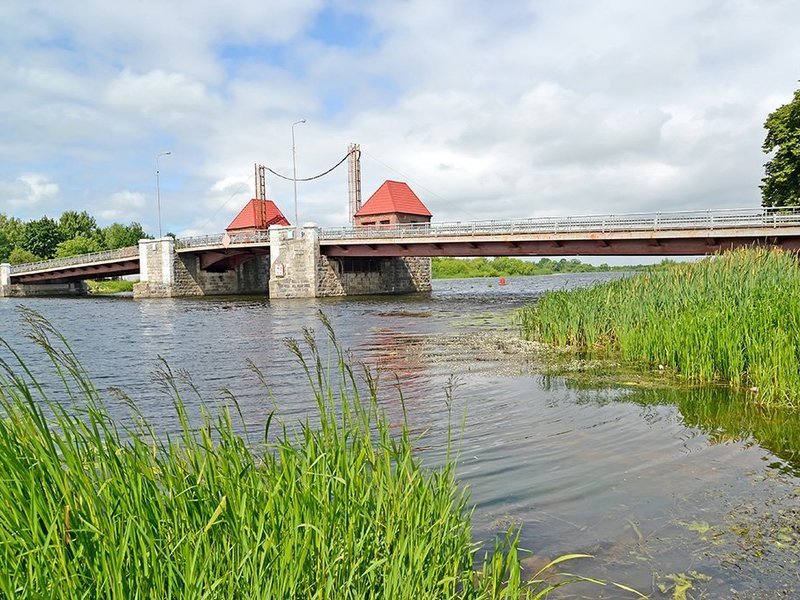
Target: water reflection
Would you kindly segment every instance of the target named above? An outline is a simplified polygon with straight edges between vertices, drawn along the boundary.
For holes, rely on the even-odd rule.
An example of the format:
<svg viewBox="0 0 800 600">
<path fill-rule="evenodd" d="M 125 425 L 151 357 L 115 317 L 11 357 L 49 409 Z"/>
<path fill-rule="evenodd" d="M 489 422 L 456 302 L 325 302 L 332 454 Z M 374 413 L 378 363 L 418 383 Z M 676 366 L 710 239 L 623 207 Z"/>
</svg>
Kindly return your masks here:
<svg viewBox="0 0 800 600">
<path fill-rule="evenodd" d="M 657 389 L 626 389 L 598 390 L 568 382 L 569 387 L 577 390 L 579 402 L 589 402 L 602 406 L 621 400 L 641 405 L 645 419 L 659 406 L 673 406 L 678 408 L 681 421 L 691 436 L 701 431 L 708 444 L 740 444 L 747 446 L 755 444 L 767 451 L 776 459 L 771 466 L 794 476 L 800 476 L 800 411 L 782 411 L 754 404 L 748 393 L 736 393 L 724 388 L 716 387 Z"/>
</svg>

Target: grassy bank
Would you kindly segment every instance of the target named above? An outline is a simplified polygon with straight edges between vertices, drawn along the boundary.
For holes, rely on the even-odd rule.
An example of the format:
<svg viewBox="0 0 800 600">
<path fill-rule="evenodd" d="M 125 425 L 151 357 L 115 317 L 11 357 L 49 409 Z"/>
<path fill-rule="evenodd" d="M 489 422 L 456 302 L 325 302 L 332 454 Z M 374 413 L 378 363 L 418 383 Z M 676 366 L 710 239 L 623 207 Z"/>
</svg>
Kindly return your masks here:
<svg viewBox="0 0 800 600">
<path fill-rule="evenodd" d="M 100 396 L 63 339 L 41 318 L 30 312 L 25 314 L 32 336 L 50 356 L 73 402 L 70 408 L 47 400 L 47 392 L 6 344 L 8 361 L 0 363 L 0 588 L 5 597 L 34 598 L 536 598 L 551 587 L 536 579 L 523 583 L 516 536 L 511 534 L 482 559 L 471 537 L 469 497 L 456 481 L 453 456 L 438 469 L 424 469 L 413 449 L 417 443 L 403 424 L 394 434 L 377 406 L 374 381 L 367 377 L 368 398 L 359 397 L 352 368 L 345 361 L 328 326 L 333 353 L 330 361 L 318 352 L 309 333 L 304 352 L 295 342 L 289 345 L 306 373 L 317 409 L 318 427 L 305 422 L 294 434 L 270 415 L 265 430 L 237 435 L 229 411 L 215 418 L 206 414 L 197 429 L 190 422 L 173 378 L 167 377 L 183 431 L 171 438 L 160 437 L 140 415 L 133 429 L 120 429 L 109 415 Z"/>
<path fill-rule="evenodd" d="M 557 273 L 598 272 L 624 269 L 620 267 L 611 267 L 606 264 L 596 266 L 580 262 L 576 259 L 568 259 L 553 260 L 549 258 L 543 258 L 538 261 L 527 261 L 515 258 L 505 257 L 497 257 L 490 260 L 484 257 L 469 259 L 462 259 L 447 257 L 433 257 L 432 262 L 432 278 L 454 278 L 501 277 L 539 275 L 545 275 Z M 627 270 L 635 267 L 623 267 Z"/>
<path fill-rule="evenodd" d="M 92 294 L 112 294 L 124 292 L 133 292 L 133 287 L 135 282 L 124 280 L 87 280 L 86 282 L 89 288 L 89 292 Z"/>
<path fill-rule="evenodd" d="M 633 277 L 581 290 L 548 293 L 536 304 L 522 309 L 518 315 L 524 337 L 578 350 L 618 355 L 624 360 L 667 368 L 694 382 L 724 382 L 736 387 L 752 388 L 753 396 L 766 405 L 800 408 L 800 289 L 800 266 L 796 255 L 778 250 L 747 249 L 730 252 L 696 263 L 675 265 Z"/>
</svg>

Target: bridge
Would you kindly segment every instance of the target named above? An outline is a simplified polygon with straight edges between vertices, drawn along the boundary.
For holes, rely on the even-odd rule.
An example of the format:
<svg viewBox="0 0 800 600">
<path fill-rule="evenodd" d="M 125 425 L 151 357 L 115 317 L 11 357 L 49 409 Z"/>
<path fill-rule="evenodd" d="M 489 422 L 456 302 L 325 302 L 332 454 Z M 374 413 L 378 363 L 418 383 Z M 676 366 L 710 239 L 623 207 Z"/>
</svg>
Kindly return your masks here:
<svg viewBox="0 0 800 600">
<path fill-rule="evenodd" d="M 412 223 L 400 225 L 338 228 L 294 227 L 273 227 L 269 230 L 240 234 L 221 234 L 178 239 L 142 240 L 138 247 L 14 266 L 0 265 L 0 295 L 13 295 L 27 286 L 29 291 L 55 292 L 59 285 L 68 293 L 76 293 L 75 283 L 90 278 L 140 273 L 144 284 L 139 284 L 139 296 L 199 295 L 213 293 L 264 293 L 268 288 L 271 296 L 287 297 L 416 291 L 430 286 L 430 256 L 665 256 L 710 254 L 742 246 L 776 246 L 795 251 L 800 250 L 800 208 L 763 208 L 607 215 L 597 215 L 444 223 Z"/>
</svg>

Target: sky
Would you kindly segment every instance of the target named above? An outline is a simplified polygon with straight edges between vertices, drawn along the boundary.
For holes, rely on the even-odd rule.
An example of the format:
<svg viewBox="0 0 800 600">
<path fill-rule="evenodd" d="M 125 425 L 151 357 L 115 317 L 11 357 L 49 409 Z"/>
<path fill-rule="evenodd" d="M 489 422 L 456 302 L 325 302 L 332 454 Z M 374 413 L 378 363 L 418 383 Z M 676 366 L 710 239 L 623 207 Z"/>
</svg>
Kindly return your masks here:
<svg viewBox="0 0 800 600">
<path fill-rule="evenodd" d="M 158 161 L 163 231 L 185 236 L 221 232 L 254 194 L 253 164 L 263 164 L 286 176 L 292 175 L 292 133 L 294 125 L 297 177 L 318 175 L 343 159 L 351 142 L 361 144 L 364 200 L 386 179 L 407 181 L 439 222 L 760 206 L 765 118 L 771 111 L 790 100 L 800 78 L 800 3 L 795 0 L 534 0 L 523 1 L 429 0 L 240 0 L 236 3 L 187 0 L 3 0 L 0 13 L 0 212 L 26 219 L 58 216 L 66 210 L 88 211 L 102 224 L 137 221 L 150 233 L 158 232 L 156 169 Z M 347 226 L 347 172 L 344 164 L 327 176 L 297 185 L 298 220 L 325 226 Z M 268 175 L 268 195 L 293 222 L 294 200 L 292 183 Z"/>
</svg>

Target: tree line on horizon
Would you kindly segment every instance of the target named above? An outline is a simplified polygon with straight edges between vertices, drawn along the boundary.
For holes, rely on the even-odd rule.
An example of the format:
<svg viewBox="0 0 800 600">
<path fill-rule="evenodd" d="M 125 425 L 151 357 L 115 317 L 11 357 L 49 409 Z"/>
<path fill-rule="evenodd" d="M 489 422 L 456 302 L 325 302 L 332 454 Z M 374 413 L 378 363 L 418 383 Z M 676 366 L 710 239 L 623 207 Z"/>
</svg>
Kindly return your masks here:
<svg viewBox="0 0 800 600">
<path fill-rule="evenodd" d="M 79 212 L 70 210 L 65 212 L 57 219 L 44 216 L 40 218 L 26 221 L 0 213 L 0 263 L 20 264 L 102 251 L 137 245 L 140 239 L 153 238 L 145 232 L 139 223 L 133 222 L 127 225 L 116 222 L 104 227 L 99 227 L 95 219 L 86 211 Z"/>
<path fill-rule="evenodd" d="M 546 257 L 536 261 L 524 260 L 511 257 L 496 257 L 491 260 L 485 257 L 481 257 L 468 259 L 448 257 L 434 257 L 432 261 L 432 277 L 444 279 L 456 278 L 496 277 L 543 275 L 559 273 L 600 272 L 636 269 L 640 267 L 612 267 L 605 263 L 598 266 L 584 263 L 577 259 L 566 259 L 554 260 Z"/>
</svg>

